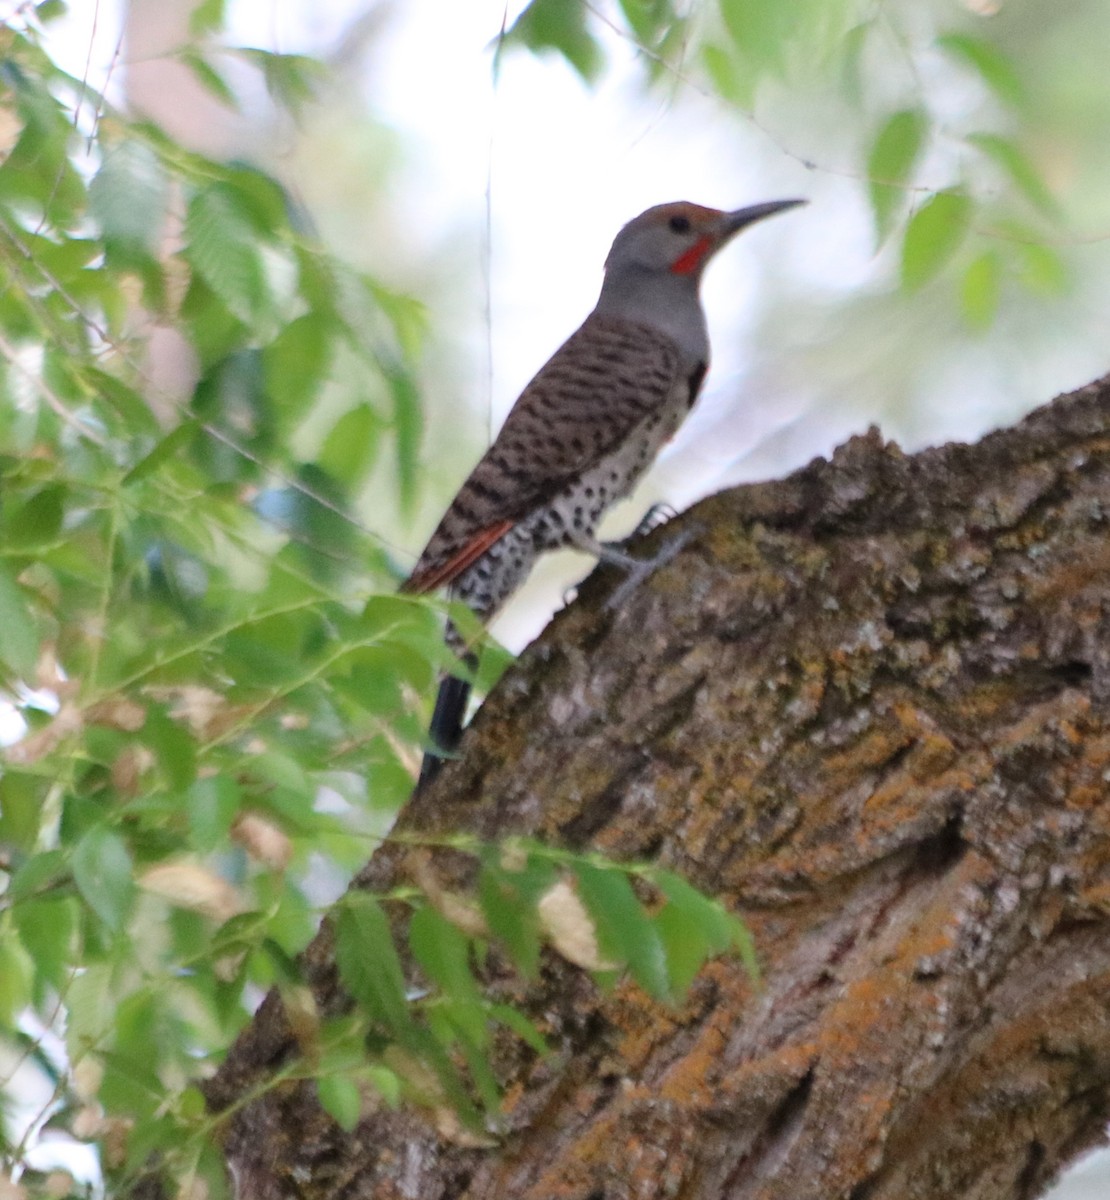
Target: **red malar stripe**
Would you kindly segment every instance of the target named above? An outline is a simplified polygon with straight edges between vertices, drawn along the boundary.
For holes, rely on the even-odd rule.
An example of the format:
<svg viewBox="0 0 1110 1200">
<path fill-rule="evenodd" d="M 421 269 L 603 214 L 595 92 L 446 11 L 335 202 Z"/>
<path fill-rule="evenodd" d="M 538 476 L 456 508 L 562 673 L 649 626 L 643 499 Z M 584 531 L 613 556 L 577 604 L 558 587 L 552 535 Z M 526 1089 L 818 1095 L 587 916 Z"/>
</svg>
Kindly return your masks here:
<svg viewBox="0 0 1110 1200">
<path fill-rule="evenodd" d="M 672 273 L 681 274 L 691 274 L 698 270 L 707 256 L 712 246 L 712 240 L 706 237 L 701 239 L 675 261 L 670 268 Z"/>
</svg>

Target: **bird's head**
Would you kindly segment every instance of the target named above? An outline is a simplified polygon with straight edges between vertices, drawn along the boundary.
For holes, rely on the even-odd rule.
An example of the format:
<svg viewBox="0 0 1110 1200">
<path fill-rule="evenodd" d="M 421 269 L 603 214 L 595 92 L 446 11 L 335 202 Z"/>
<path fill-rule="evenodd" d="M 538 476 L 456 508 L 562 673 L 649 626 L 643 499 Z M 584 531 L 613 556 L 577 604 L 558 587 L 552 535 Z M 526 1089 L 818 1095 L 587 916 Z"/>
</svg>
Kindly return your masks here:
<svg viewBox="0 0 1110 1200">
<path fill-rule="evenodd" d="M 667 203 L 650 208 L 624 226 L 615 239 L 605 264 L 606 272 L 628 268 L 669 273 L 698 280 L 707 262 L 742 229 L 764 218 L 804 203 L 800 198 L 763 203 L 731 211 L 718 210 L 686 202 Z"/>
</svg>

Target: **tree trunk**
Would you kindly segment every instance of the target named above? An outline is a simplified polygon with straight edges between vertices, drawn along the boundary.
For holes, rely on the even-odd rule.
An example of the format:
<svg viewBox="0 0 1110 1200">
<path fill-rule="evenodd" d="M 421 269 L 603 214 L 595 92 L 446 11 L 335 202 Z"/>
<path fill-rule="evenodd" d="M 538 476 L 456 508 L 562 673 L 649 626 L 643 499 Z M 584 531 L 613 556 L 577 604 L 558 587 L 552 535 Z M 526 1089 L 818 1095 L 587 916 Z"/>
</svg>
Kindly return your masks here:
<svg viewBox="0 0 1110 1200">
<path fill-rule="evenodd" d="M 550 954 L 538 985 L 493 981 L 534 1017 L 557 1052 L 542 1060 L 517 1049 L 498 1060 L 506 1090 L 505 1131 L 494 1147 L 472 1146 L 417 1108 L 372 1113 L 347 1135 L 319 1110 L 311 1084 L 281 1083 L 247 1105 L 242 1098 L 295 1052 L 282 1004 L 271 995 L 207 1091 L 214 1110 L 239 1104 L 226 1125 L 226 1148 L 244 1198 L 286 1197 L 749 1200 L 1015 1200 L 1040 1194 L 1064 1162 L 1103 1139 L 1110 1108 L 1110 376 L 971 446 L 951 445 L 908 457 L 873 431 L 784 480 L 716 494 L 650 537 L 656 543 L 693 530 L 687 548 L 615 613 L 604 602 L 619 577 L 601 568 L 489 697 L 463 742 L 463 756 L 403 812 L 399 828 L 415 833 L 467 830 L 492 840 L 517 832 L 627 860 L 659 860 L 726 901 L 751 927 L 763 973 L 758 985 L 730 958 L 704 968 L 680 1012 L 654 1003 L 630 981 L 605 996 L 583 972 Z M 325 1012 L 341 1007 L 327 926 L 305 956 L 306 974 Z M 357 882 L 379 890 L 404 880 L 412 852 L 392 843 L 373 858 Z M 446 886 L 465 887 L 467 865 L 444 853 L 433 862 Z"/>
</svg>

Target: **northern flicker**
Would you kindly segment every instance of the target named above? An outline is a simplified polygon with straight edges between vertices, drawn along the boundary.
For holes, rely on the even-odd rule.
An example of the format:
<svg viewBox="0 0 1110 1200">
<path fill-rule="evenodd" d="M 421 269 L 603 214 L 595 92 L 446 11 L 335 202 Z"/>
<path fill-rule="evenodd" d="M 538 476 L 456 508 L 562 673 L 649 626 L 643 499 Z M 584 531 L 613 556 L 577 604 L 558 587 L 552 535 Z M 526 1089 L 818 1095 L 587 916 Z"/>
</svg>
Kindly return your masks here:
<svg viewBox="0 0 1110 1200">
<path fill-rule="evenodd" d="M 620 229 L 606 260 L 604 279 L 596 308 L 524 388 L 496 439 L 459 490 L 401 590 L 421 594 L 444 586 L 487 622 L 527 576 L 543 551 L 570 546 L 633 569 L 636 560 L 596 541 L 595 530 L 606 510 L 630 491 L 694 405 L 709 363 L 709 342 L 698 289 L 706 263 L 739 231 L 760 220 L 805 202 L 791 198 L 725 212 L 681 201 L 652 207 Z M 450 676 L 441 685 L 430 733 L 433 746 L 451 751 L 459 737 L 470 686 Z M 421 775 L 422 786 L 435 773 L 442 759 L 429 751 Z"/>
</svg>

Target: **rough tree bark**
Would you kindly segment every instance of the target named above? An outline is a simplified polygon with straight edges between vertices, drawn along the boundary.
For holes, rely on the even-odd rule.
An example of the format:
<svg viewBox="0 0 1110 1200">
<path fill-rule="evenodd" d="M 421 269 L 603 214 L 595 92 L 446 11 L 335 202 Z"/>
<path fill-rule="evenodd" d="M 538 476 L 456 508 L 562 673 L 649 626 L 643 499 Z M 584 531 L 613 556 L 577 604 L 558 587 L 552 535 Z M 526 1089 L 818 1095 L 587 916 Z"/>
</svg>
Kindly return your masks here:
<svg viewBox="0 0 1110 1200">
<path fill-rule="evenodd" d="M 441 1134 L 422 1111 L 377 1112 L 346 1136 L 319 1110 L 310 1084 L 285 1084 L 243 1102 L 294 1050 L 280 1003 L 271 995 L 207 1090 L 213 1109 L 239 1104 L 226 1124 L 226 1148 L 244 1197 L 623 1199 L 637 1197 L 894 1200 L 1017 1200 L 1038 1195 L 1064 1162 L 1104 1137 L 1110 1101 L 1110 376 L 971 446 L 951 445 L 909 457 L 871 432 L 784 480 L 714 495 L 679 520 L 696 533 L 682 554 L 614 614 L 603 606 L 616 577 L 600 570 L 489 697 L 464 742 L 464 754 L 401 817 L 407 831 L 472 830 L 489 839 L 520 831 L 624 859 L 659 859 L 730 902 L 753 930 L 764 975 L 756 988 L 735 960 L 709 964 L 679 1013 L 654 1004 L 631 982 L 605 997 L 583 973 L 551 956 L 539 986 L 525 991 L 505 971 L 496 983 L 531 1012 L 558 1051 L 547 1060 L 506 1052 L 506 1136 L 495 1148 L 469 1148 Z M 340 1004 L 327 928 L 306 954 L 306 972 L 325 1010 Z M 406 851 L 385 846 L 362 873 L 361 884 L 382 889 L 404 878 Z M 443 855 L 435 861 L 444 883 L 465 887 L 467 865 Z"/>
</svg>

